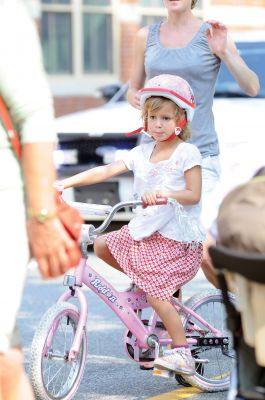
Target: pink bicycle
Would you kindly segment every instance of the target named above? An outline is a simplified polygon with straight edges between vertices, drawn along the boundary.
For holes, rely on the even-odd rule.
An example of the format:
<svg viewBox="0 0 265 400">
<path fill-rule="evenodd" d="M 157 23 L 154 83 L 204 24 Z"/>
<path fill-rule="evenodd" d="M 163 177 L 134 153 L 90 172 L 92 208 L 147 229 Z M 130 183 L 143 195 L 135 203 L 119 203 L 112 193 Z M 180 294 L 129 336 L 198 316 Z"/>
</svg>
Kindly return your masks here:
<svg viewBox="0 0 265 400">
<path fill-rule="evenodd" d="M 106 230 L 116 212 L 124 207 L 135 207 L 141 205 L 141 201 L 117 203 L 114 207 L 72 203 L 80 211 L 88 216 L 92 214 L 100 214 L 106 217 L 100 226 L 96 228 L 92 225 L 83 225 L 81 240 L 82 258 L 73 275 L 64 275 L 64 285 L 69 287 L 59 298 L 56 304 L 52 305 L 43 316 L 36 330 L 31 347 L 30 375 L 36 398 L 43 400 L 69 400 L 73 398 L 80 384 L 85 368 L 88 348 L 86 323 L 88 316 L 88 304 L 82 286 L 87 286 L 109 306 L 125 325 L 124 345 L 125 351 L 130 358 L 140 364 L 142 369 L 151 369 L 155 357 L 171 344 L 171 340 L 163 324 L 147 302 L 145 292 L 135 289 L 122 292 L 118 291 L 88 264 L 88 244 L 92 244 L 96 237 Z M 192 376 L 183 376 L 172 374 L 176 379 L 177 383 L 186 386 L 192 385 L 204 391 L 212 392 L 228 390 L 230 382 L 230 373 L 233 361 L 233 353 L 230 335 L 226 327 L 226 314 L 220 290 L 215 289 L 199 293 L 187 300 L 184 304 L 176 298 L 172 296 L 172 302 L 181 315 L 188 342 L 190 344 L 193 356 L 196 360 L 196 374 Z M 150 308 L 150 316 L 143 318 L 143 310 Z M 78 307 L 70 302 L 74 299 Z"/>
</svg>

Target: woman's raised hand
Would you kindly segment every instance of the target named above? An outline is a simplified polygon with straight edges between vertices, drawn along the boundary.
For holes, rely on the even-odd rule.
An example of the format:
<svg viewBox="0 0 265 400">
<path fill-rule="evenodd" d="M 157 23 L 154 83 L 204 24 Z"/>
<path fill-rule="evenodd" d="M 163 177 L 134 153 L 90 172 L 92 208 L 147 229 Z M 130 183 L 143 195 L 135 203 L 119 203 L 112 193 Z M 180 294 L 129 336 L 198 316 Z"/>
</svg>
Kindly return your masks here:
<svg viewBox="0 0 265 400">
<path fill-rule="evenodd" d="M 208 20 L 207 22 L 210 26 L 206 29 L 205 33 L 207 38 L 210 49 L 212 52 L 214 54 L 221 58 L 224 55 L 227 48 L 227 27 L 223 24 L 220 22 L 213 20 Z"/>
<path fill-rule="evenodd" d="M 141 109 L 140 104 L 140 96 L 138 90 L 137 90 L 133 88 L 129 88 L 127 95 L 127 98 L 130 104 L 134 107 L 138 109 Z"/>
</svg>

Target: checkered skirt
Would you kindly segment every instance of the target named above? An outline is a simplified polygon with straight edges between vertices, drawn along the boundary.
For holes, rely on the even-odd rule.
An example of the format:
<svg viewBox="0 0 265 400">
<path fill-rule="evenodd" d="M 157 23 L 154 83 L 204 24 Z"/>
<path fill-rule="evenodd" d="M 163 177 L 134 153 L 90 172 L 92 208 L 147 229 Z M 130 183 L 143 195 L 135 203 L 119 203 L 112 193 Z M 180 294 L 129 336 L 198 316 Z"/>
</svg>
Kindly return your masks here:
<svg viewBox="0 0 265 400">
<path fill-rule="evenodd" d="M 189 281 L 195 276 L 201 264 L 202 258 L 202 244 L 199 243 L 195 246 L 182 243 L 163 237 L 160 233 L 156 232 L 149 237 L 139 241 L 134 241 L 130 234 L 127 225 L 118 230 L 104 235 L 109 250 L 120 266 L 133 282 L 149 295 L 162 300 L 169 300 L 176 290 Z"/>
</svg>

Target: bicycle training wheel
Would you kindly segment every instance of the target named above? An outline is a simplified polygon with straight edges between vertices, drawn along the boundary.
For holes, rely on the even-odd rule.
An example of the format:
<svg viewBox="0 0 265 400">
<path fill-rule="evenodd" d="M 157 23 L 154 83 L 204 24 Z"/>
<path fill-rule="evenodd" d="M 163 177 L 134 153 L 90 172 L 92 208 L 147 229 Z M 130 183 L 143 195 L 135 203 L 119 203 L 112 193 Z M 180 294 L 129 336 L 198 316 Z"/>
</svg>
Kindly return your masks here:
<svg viewBox="0 0 265 400">
<path fill-rule="evenodd" d="M 79 317 L 79 313 L 77 307 L 70 303 L 62 302 L 53 305 L 43 316 L 36 330 L 31 347 L 30 368 L 30 378 L 35 394 L 37 400 L 68 400 L 72 399 L 78 388 L 82 378 L 86 363 L 87 347 L 87 341 L 86 332 L 84 331 L 79 351 L 74 360 L 69 360 L 69 352 L 74 338 Z"/>
<path fill-rule="evenodd" d="M 183 324 L 186 336 L 195 337 L 202 341 L 190 348 L 195 359 L 201 359 L 205 362 L 196 362 L 196 371 L 195 375 L 189 376 L 185 375 L 184 378 L 187 383 L 204 391 L 213 392 L 228 390 L 230 383 L 230 375 L 232 370 L 234 354 L 232 347 L 232 337 L 226 325 L 226 321 L 227 315 L 220 290 L 214 289 L 195 295 L 184 304 L 192 310 L 215 328 L 221 331 L 222 335 L 228 339 L 227 345 L 215 345 L 213 342 L 217 340 L 215 335 L 194 317 L 191 314 L 184 318 Z M 204 341 L 199 338 L 209 339 L 208 343 L 213 343 L 206 346 L 202 345 Z M 234 301 L 233 295 L 230 295 L 231 300 Z M 216 340 L 209 340 L 214 337 Z"/>
</svg>

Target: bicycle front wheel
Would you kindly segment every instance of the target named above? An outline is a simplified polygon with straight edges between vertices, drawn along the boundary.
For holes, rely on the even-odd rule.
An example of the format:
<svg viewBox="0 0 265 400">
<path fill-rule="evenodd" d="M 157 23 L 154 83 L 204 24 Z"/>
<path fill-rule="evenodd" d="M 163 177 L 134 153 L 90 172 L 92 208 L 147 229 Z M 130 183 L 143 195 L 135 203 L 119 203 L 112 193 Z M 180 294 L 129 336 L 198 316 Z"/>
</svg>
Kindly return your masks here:
<svg viewBox="0 0 265 400">
<path fill-rule="evenodd" d="M 184 378 L 187 383 L 204 391 L 213 392 L 228 390 L 230 383 L 230 376 L 232 368 L 234 355 L 232 348 L 232 338 L 226 326 L 226 321 L 227 315 L 220 290 L 213 289 L 194 296 L 184 304 L 195 312 L 212 326 L 220 331 L 222 336 L 228 338 L 228 345 L 215 345 L 216 336 L 193 316 L 189 315 L 183 320 L 186 336 L 195 337 L 201 340 L 201 344 L 203 344 L 202 338 L 208 340 L 209 345 L 196 345 L 191 347 L 192 354 L 195 359 L 203 359 L 202 363 L 196 361 L 196 371 L 195 375 L 189 376 L 185 375 Z M 232 294 L 231 298 L 233 302 Z"/>
<path fill-rule="evenodd" d="M 39 400 L 68 400 L 72 399 L 78 388 L 82 378 L 86 363 L 87 347 L 87 341 L 86 332 L 84 331 L 79 351 L 74 360 L 69 360 L 69 354 L 74 338 L 79 317 L 79 313 L 77 307 L 70 303 L 62 302 L 53 305 L 43 316 L 36 330 L 31 347 L 30 370 L 30 378 L 36 398 Z"/>
</svg>

